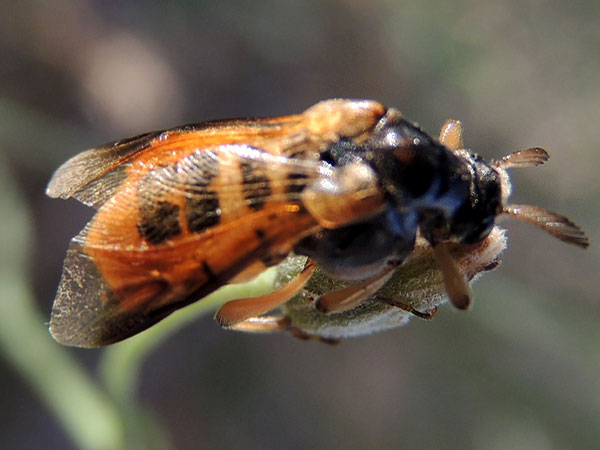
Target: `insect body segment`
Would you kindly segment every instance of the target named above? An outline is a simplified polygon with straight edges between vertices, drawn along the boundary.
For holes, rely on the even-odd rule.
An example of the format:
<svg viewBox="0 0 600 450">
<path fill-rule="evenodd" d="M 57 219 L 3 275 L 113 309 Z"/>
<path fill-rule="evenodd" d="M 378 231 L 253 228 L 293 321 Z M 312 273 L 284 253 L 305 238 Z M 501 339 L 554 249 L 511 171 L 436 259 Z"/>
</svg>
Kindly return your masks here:
<svg viewBox="0 0 600 450">
<path fill-rule="evenodd" d="M 301 114 L 268 119 L 250 119 L 209 122 L 141 135 L 81 153 L 58 168 L 46 191 L 52 197 L 75 198 L 99 210 L 85 228 L 70 244 L 49 327 L 56 340 L 68 345 L 91 347 L 106 345 L 134 335 L 182 307 L 205 296 L 224 284 L 246 280 L 284 259 L 292 250 L 311 259 L 299 278 L 280 291 L 260 298 L 229 302 L 216 315 L 221 325 L 241 329 L 274 329 L 290 322 L 257 320 L 258 316 L 280 305 L 302 289 L 317 266 L 330 275 L 350 283 L 342 292 L 326 294 L 317 302 L 319 314 L 352 310 L 384 288 L 399 266 L 413 253 L 418 235 L 429 242 L 444 277 L 447 292 L 456 307 L 465 308 L 470 304 L 471 291 L 447 244 L 470 245 L 484 241 L 492 229 L 497 214 L 508 214 L 534 224 L 567 242 L 586 247 L 588 241 L 582 231 L 564 217 L 533 207 L 506 205 L 511 186 L 505 169 L 542 163 L 548 155 L 541 149 L 529 149 L 490 163 L 462 148 L 461 124 L 452 120 L 443 129 L 438 142 L 404 119 L 398 111 L 367 100 L 325 100 Z M 294 335 L 308 337 L 296 326 Z"/>
</svg>

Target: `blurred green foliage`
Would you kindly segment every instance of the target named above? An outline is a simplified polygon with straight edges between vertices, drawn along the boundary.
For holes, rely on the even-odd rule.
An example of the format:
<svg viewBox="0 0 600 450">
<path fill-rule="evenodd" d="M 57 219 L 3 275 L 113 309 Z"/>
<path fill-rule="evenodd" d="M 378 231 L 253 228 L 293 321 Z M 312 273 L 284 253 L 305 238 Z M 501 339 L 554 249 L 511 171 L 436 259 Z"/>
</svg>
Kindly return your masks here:
<svg viewBox="0 0 600 450">
<path fill-rule="evenodd" d="M 598 108 L 600 104 L 600 2 L 522 2 L 341 0 L 282 2 L 272 0 L 205 2 L 112 2 L 32 0 L 28 2 L 0 2 L 0 227 L 0 340 L 3 407 L 0 416 L 1 448 L 321 448 L 594 449 L 600 441 L 600 364 L 598 252 L 600 203 Z M 104 350 L 81 351 L 61 347 L 49 338 L 46 327 L 67 244 L 91 216 L 91 211 L 74 203 L 44 198 L 45 184 L 58 164 L 85 148 L 149 130 L 220 117 L 274 115 L 298 112 L 320 99 L 339 96 L 372 98 L 397 107 L 433 134 L 449 115 L 464 121 L 466 144 L 489 158 L 534 145 L 547 147 L 552 157 L 547 166 L 515 173 L 515 202 L 539 204 L 572 217 L 589 232 L 593 246 L 586 252 L 568 247 L 524 225 L 506 222 L 510 241 L 501 268 L 475 285 L 476 305 L 468 314 L 444 308 L 432 322 L 415 321 L 396 331 L 345 342 L 334 348 L 298 342 L 286 336 L 251 336 L 223 331 L 208 319 L 216 305 L 239 292 L 224 292 L 184 310 L 139 337 Z M 269 274 L 253 288 L 266 289 Z"/>
</svg>

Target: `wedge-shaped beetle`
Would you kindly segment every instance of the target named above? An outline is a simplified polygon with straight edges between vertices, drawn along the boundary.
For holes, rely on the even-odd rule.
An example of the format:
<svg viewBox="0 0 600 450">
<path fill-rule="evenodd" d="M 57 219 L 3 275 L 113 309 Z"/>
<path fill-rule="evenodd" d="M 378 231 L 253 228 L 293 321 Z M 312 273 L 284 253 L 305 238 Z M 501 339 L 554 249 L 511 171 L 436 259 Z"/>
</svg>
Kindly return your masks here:
<svg viewBox="0 0 600 450">
<path fill-rule="evenodd" d="M 270 266 L 278 264 L 291 252 L 310 258 L 304 270 L 280 290 L 260 297 L 228 301 L 215 316 L 224 327 L 256 331 L 275 329 L 278 325 L 254 319 L 280 306 L 303 288 L 317 266 L 333 277 L 351 283 L 348 287 L 322 295 L 317 303 L 320 314 L 354 309 L 386 284 L 400 264 L 414 251 L 417 235 L 426 240 L 441 271 L 449 300 L 463 310 L 471 303 L 472 292 L 449 249 L 449 243 L 469 245 L 484 241 L 501 213 L 531 223 L 568 243 L 587 248 L 588 241 L 582 230 L 566 218 L 537 207 L 507 204 L 511 188 L 507 169 L 542 164 L 549 155 L 539 147 L 520 151 L 490 163 L 463 148 L 459 121 L 446 122 L 437 141 L 403 117 L 399 111 L 373 101 L 336 99 L 320 102 L 299 115 L 270 118 L 214 121 L 150 133 L 83 152 L 57 169 L 46 191 L 52 197 L 75 198 L 97 209 L 97 213 L 69 246 L 49 328 L 56 340 L 69 346 L 96 347 L 120 341 L 145 329 L 187 304 L 197 301 L 223 285 L 248 280 Z"/>
</svg>

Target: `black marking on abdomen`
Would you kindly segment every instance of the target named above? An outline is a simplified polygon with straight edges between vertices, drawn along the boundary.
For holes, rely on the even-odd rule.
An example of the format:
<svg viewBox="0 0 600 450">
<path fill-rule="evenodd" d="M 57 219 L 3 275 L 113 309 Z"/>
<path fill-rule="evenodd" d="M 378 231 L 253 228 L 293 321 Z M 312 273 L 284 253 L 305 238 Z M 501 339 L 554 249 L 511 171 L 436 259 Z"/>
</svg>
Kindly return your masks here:
<svg viewBox="0 0 600 450">
<path fill-rule="evenodd" d="M 168 201 L 164 197 L 161 183 L 169 174 L 168 170 L 173 168 L 165 167 L 149 173 L 140 180 L 138 187 L 138 196 L 140 221 L 137 225 L 138 232 L 143 239 L 154 245 L 160 244 L 167 240 L 176 236 L 182 232 L 179 220 L 179 206 Z"/>
<path fill-rule="evenodd" d="M 243 183 L 242 188 L 244 197 L 250 208 L 256 211 L 262 209 L 270 196 L 272 192 L 270 181 L 265 172 L 264 167 L 260 167 L 256 162 L 241 161 L 240 165 L 241 167 Z"/>
<path fill-rule="evenodd" d="M 201 233 L 219 223 L 221 213 L 218 195 L 214 190 L 207 188 L 219 173 L 219 162 L 217 156 L 212 152 L 199 150 L 178 162 L 174 167 L 173 175 L 186 192 L 185 205 L 185 215 L 189 231 L 193 233 Z"/>
<path fill-rule="evenodd" d="M 166 240 L 175 237 L 181 233 L 181 228 L 179 222 L 179 206 L 173 204 L 165 201 L 160 201 L 156 202 L 142 202 L 140 206 L 139 212 L 141 219 L 137 226 L 140 236 L 150 243 L 155 245 L 163 243 Z"/>
<path fill-rule="evenodd" d="M 186 197 L 185 206 L 185 210 L 186 218 L 189 230 L 194 233 L 200 233 L 220 223 L 221 212 L 219 204 L 218 194 L 214 191 L 206 188 L 202 191 L 196 191 L 192 197 Z"/>
<path fill-rule="evenodd" d="M 286 190 L 286 194 L 291 194 L 292 198 L 294 193 L 295 194 L 301 193 L 306 187 L 308 182 L 308 175 L 303 173 L 292 172 L 287 175 Z"/>
</svg>

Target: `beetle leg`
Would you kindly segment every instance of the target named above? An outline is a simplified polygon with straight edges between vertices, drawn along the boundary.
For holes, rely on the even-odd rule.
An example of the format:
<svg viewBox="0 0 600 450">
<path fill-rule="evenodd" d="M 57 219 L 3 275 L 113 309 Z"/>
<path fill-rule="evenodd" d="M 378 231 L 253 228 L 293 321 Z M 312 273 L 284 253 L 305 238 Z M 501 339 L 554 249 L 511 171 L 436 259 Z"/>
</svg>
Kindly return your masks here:
<svg viewBox="0 0 600 450">
<path fill-rule="evenodd" d="M 453 151 L 458 150 L 464 148 L 462 138 L 462 125 L 460 121 L 452 119 L 448 119 L 444 124 L 441 129 L 439 137 L 439 141 L 448 148 Z"/>
<path fill-rule="evenodd" d="M 232 325 L 230 329 L 238 331 L 257 333 L 267 333 L 279 331 L 288 332 L 294 337 L 301 340 L 310 341 L 317 341 L 333 345 L 339 343 L 340 339 L 328 338 L 306 332 L 292 325 L 290 319 L 282 315 L 267 315 L 269 316 L 252 317 Z"/>
<path fill-rule="evenodd" d="M 452 304 L 459 309 L 467 309 L 470 305 L 472 301 L 472 292 L 470 287 L 464 276 L 460 272 L 457 264 L 450 253 L 445 243 L 439 243 L 433 246 L 433 251 L 434 257 L 442 273 L 445 287 L 448 296 Z"/>
<path fill-rule="evenodd" d="M 422 319 L 429 320 L 433 318 L 437 311 L 437 307 L 427 312 L 418 311 L 409 304 L 404 302 L 399 299 L 393 299 L 377 296 L 373 296 L 373 300 L 393 306 L 399 308 L 416 316 Z"/>
<path fill-rule="evenodd" d="M 346 288 L 326 293 L 319 297 L 316 304 L 316 308 L 320 311 L 325 313 L 346 311 L 353 308 L 371 296 L 381 288 L 392 276 L 396 268 L 395 266 L 390 266 L 376 276 Z"/>
<path fill-rule="evenodd" d="M 300 291 L 312 275 L 317 266 L 312 261 L 308 260 L 303 270 L 293 279 L 282 288 L 272 293 L 256 297 L 244 298 L 230 301 L 224 304 L 216 313 L 215 318 L 220 325 L 226 328 L 230 328 L 239 323 L 247 319 L 259 316 L 283 304 Z"/>
</svg>

